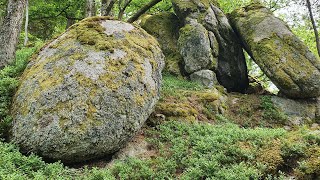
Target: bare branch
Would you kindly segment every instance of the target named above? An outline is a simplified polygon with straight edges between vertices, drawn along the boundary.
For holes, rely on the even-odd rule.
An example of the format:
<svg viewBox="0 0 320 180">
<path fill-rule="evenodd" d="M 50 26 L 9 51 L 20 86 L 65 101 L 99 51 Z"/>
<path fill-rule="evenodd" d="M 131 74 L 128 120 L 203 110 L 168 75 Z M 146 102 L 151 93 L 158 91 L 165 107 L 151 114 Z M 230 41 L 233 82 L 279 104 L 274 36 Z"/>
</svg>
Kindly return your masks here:
<svg viewBox="0 0 320 180">
<path fill-rule="evenodd" d="M 158 3 L 162 1 L 163 0 L 151 0 L 149 3 L 144 6 L 139 10 L 130 18 L 129 18 L 127 22 L 131 23 L 137 20 L 138 18 L 152 7 L 156 5 Z"/>
</svg>

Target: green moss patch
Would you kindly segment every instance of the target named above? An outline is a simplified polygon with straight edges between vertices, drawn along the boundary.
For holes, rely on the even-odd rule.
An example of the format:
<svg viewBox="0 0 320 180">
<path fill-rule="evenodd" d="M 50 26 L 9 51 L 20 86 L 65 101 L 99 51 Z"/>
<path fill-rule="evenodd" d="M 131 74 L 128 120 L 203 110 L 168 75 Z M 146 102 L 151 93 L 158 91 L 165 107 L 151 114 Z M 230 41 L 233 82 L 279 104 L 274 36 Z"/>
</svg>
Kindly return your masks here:
<svg viewBox="0 0 320 180">
<path fill-rule="evenodd" d="M 216 89 L 205 89 L 202 85 L 179 78 L 169 75 L 164 75 L 164 81 L 163 90 L 161 94 L 161 98 L 156 106 L 155 111 L 150 117 L 150 121 L 155 121 L 157 120 L 156 116 L 160 114 L 164 115 L 167 120 L 178 120 L 195 121 L 199 121 L 214 122 L 216 119 L 216 115 L 224 112 L 227 107 L 224 100 L 225 95 Z M 155 124 L 159 124 L 154 122 L 153 122 Z"/>
</svg>

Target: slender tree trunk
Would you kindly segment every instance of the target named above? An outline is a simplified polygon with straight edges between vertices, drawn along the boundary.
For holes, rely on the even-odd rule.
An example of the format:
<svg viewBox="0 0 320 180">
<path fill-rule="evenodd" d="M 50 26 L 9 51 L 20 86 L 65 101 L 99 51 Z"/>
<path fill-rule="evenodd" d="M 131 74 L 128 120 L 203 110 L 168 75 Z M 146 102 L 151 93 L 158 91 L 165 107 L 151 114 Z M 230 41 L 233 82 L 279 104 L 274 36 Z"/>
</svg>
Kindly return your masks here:
<svg viewBox="0 0 320 180">
<path fill-rule="evenodd" d="M 95 0 L 86 0 L 86 17 L 96 16 L 94 15 L 96 15 Z"/>
<path fill-rule="evenodd" d="M 104 16 L 109 16 L 111 13 L 113 7 L 116 1 L 117 0 L 102 0 L 101 3 L 101 15 Z"/>
<path fill-rule="evenodd" d="M 110 4 L 109 2 L 107 9 L 106 7 L 106 12 L 105 16 L 113 16 L 114 14 L 112 12 L 113 7 L 116 2 L 116 0 L 110 0 Z"/>
<path fill-rule="evenodd" d="M 67 29 L 74 24 L 75 24 L 75 19 L 71 18 L 67 18 L 67 22 L 66 29 Z"/>
<path fill-rule="evenodd" d="M 130 18 L 129 18 L 127 22 L 132 23 L 138 19 L 138 18 L 152 7 L 161 1 L 163 0 L 151 0 L 151 1 L 136 12 L 136 14 L 135 14 Z"/>
<path fill-rule="evenodd" d="M 312 23 L 313 28 L 316 40 L 317 49 L 318 53 L 319 58 L 320 56 L 320 42 L 319 33 L 317 29 L 316 22 L 315 23 L 314 17 L 312 11 L 310 0 L 306 0 L 307 6 L 309 13 L 310 18 Z"/>
<path fill-rule="evenodd" d="M 28 7 L 29 9 L 29 4 L 28 0 L 26 0 L 26 11 L 25 26 L 25 33 L 24 46 L 26 46 L 28 41 L 28 30 L 29 16 L 29 12 Z"/>
<path fill-rule="evenodd" d="M 23 20 L 24 12 L 26 4 L 26 0 L 9 0 L 8 2 L 7 11 L 6 15 L 0 28 L 0 69 L 12 62 L 14 61 L 16 48 L 18 42 L 21 29 L 21 24 L 22 26 Z"/>
<path fill-rule="evenodd" d="M 119 8 L 118 19 L 121 20 L 123 19 L 123 16 L 126 9 L 132 1 L 133 0 L 125 0 L 125 3 L 124 3 L 122 8 L 121 3 L 123 1 L 119 0 Z"/>
<path fill-rule="evenodd" d="M 319 33 L 317 29 L 316 23 L 314 19 L 314 17 L 312 11 L 310 0 L 306 0 L 306 4 L 308 9 L 310 18 L 312 23 L 313 28 L 316 40 L 317 49 L 318 53 L 319 58 L 320 56 L 320 44 Z M 317 98 L 316 115 L 316 120 L 319 124 L 320 122 L 320 97 Z"/>
<path fill-rule="evenodd" d="M 107 8 L 109 4 L 110 0 L 101 0 L 101 7 L 100 12 L 101 10 L 101 15 L 104 16 L 107 14 L 106 11 Z"/>
</svg>

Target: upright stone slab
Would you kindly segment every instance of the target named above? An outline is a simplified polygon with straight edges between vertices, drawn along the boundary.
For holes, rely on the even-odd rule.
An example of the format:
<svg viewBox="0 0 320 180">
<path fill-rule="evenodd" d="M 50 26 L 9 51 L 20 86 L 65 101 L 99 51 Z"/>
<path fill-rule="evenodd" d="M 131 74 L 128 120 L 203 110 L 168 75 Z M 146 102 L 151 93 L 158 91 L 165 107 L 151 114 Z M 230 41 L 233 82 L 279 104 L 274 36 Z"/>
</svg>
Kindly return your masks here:
<svg viewBox="0 0 320 180">
<path fill-rule="evenodd" d="M 15 96 L 12 111 L 14 120 L 12 130 L 11 140 L 20 147 L 23 152 L 32 152 L 44 157 L 68 163 L 83 161 L 108 155 L 120 149 L 141 127 L 152 111 L 159 97 L 159 90 L 161 82 L 161 71 L 164 65 L 164 57 L 156 40 L 142 29 L 127 23 L 108 19 L 104 17 L 93 17 L 82 21 L 74 25 L 65 33 L 57 39 L 44 47 L 37 58 L 33 59 L 22 76 L 21 84 Z"/>
<path fill-rule="evenodd" d="M 216 70 L 217 66 L 217 59 L 213 55 L 210 41 L 208 31 L 200 24 L 195 21 L 191 21 L 182 28 L 180 30 L 180 36 L 178 42 L 180 49 L 180 53 L 184 60 L 184 68 L 187 73 L 190 74 L 200 70 L 207 69 L 211 69 Z"/>
<path fill-rule="evenodd" d="M 320 60 L 316 58 L 304 43 L 295 36 L 288 27 L 285 22 L 274 16 L 271 11 L 259 4 L 255 3 L 243 8 L 235 10 L 230 16 L 232 24 L 241 38 L 242 41 L 247 51 L 262 70 L 280 90 L 282 93 L 291 98 L 312 98 L 320 95 Z"/>
<path fill-rule="evenodd" d="M 219 8 L 216 7 L 217 3 L 213 0 L 172 0 L 173 6 L 176 13 L 185 26 L 180 31 L 179 45 L 183 59 L 184 57 L 185 68 L 188 73 L 192 73 L 201 70 L 211 70 L 215 72 L 220 83 L 230 91 L 244 92 L 248 86 L 248 80 L 247 69 L 245 59 L 240 42 L 236 36 L 226 17 Z M 200 38 L 201 33 L 201 40 L 196 40 L 190 37 L 195 37 Z M 188 49 L 188 53 L 183 53 L 185 49 Z M 191 43 L 193 48 L 188 48 Z M 189 39 L 185 38 L 190 35 Z M 194 32 L 196 28 L 198 32 Z M 198 50 L 202 48 L 202 52 Z"/>
</svg>

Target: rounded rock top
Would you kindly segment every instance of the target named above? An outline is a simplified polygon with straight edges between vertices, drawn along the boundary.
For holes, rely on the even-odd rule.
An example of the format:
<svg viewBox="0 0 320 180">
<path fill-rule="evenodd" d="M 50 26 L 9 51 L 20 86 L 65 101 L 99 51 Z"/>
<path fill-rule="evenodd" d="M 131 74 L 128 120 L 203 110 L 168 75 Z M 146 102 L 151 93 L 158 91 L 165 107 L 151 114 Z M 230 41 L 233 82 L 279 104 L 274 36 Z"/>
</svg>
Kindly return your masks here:
<svg viewBox="0 0 320 180">
<path fill-rule="evenodd" d="M 11 140 L 18 145 L 23 152 L 33 152 L 43 157 L 68 163 L 78 162 L 101 157 L 114 153 L 127 143 L 141 127 L 152 111 L 159 98 L 159 91 L 162 79 L 161 72 L 164 66 L 164 57 L 157 41 L 142 29 L 134 25 L 104 17 L 92 17 L 84 20 L 74 25 L 58 38 L 45 46 L 34 59 L 30 62 L 21 79 L 21 84 L 14 98 L 12 113 L 14 119 L 11 134 Z"/>
</svg>

